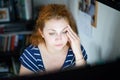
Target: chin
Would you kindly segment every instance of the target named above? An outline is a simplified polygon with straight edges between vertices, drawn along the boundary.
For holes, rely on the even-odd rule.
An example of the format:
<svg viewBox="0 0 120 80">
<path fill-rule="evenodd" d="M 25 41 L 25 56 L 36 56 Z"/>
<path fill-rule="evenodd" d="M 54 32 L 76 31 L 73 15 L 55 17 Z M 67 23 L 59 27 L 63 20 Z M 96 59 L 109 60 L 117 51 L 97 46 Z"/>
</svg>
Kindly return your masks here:
<svg viewBox="0 0 120 80">
<path fill-rule="evenodd" d="M 64 46 L 56 46 L 54 47 L 56 51 L 57 50 L 61 50 L 65 48 L 65 44 Z"/>
<path fill-rule="evenodd" d="M 58 51 L 63 49 L 65 47 L 55 47 L 55 50 L 59 50 Z"/>
</svg>

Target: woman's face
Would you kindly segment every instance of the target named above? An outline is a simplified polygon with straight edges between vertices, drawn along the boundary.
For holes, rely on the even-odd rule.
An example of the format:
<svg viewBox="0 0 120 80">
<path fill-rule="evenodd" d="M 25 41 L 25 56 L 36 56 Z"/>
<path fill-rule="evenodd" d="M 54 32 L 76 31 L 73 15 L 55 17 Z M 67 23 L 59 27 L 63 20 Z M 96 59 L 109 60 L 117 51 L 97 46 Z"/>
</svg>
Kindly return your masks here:
<svg viewBox="0 0 120 80">
<path fill-rule="evenodd" d="M 45 22 L 45 26 L 43 30 L 42 35 L 45 41 L 45 45 L 46 43 L 47 47 L 50 47 L 57 50 L 60 50 L 67 44 L 68 38 L 66 34 L 66 30 L 68 25 L 69 25 L 67 20 L 66 20 L 62 18 L 63 19 L 51 19 Z"/>
</svg>

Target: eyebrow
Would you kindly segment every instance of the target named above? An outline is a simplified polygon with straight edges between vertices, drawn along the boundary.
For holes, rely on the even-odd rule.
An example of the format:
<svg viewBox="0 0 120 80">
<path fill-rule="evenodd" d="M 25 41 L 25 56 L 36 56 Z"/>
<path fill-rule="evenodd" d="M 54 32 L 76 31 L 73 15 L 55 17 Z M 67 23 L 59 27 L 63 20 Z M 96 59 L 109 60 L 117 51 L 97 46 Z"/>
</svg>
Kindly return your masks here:
<svg viewBox="0 0 120 80">
<path fill-rule="evenodd" d="M 62 31 L 66 29 L 68 27 L 66 27 L 62 29 Z M 47 29 L 50 30 L 55 31 L 57 30 L 51 29 Z"/>
</svg>

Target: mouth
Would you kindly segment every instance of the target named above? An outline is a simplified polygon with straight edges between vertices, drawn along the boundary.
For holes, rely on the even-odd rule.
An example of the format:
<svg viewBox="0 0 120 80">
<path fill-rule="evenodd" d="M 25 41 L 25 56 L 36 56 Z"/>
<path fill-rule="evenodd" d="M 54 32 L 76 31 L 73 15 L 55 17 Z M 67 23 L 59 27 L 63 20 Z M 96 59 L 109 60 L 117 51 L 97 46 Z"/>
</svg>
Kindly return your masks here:
<svg viewBox="0 0 120 80">
<path fill-rule="evenodd" d="M 54 46 L 58 46 L 59 47 L 63 45 L 64 44 L 57 44 Z"/>
</svg>

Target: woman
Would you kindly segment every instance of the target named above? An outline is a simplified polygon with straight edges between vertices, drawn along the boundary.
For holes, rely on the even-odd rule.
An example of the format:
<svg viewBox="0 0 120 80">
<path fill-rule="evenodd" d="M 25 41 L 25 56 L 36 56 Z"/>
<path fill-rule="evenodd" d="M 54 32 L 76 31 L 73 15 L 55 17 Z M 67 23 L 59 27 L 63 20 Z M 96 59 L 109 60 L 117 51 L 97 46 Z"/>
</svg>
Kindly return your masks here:
<svg viewBox="0 0 120 80">
<path fill-rule="evenodd" d="M 54 4 L 49 4 L 45 6 L 44 6 L 40 12 L 39 13 L 38 20 L 37 18 L 35 29 L 33 33 L 30 38 L 30 41 L 31 45 L 30 45 L 25 49 L 23 53 L 20 57 L 21 66 L 20 69 L 20 75 L 40 72 L 40 73 L 44 72 L 59 71 L 69 69 L 76 66 L 84 66 L 86 63 L 87 56 L 85 51 L 82 45 L 81 45 L 79 36 L 77 34 L 77 30 L 75 22 L 72 16 L 65 6 L 66 5 Z"/>
</svg>

